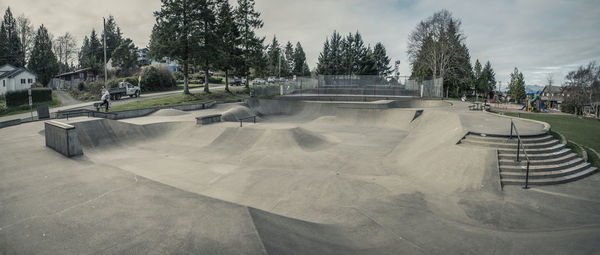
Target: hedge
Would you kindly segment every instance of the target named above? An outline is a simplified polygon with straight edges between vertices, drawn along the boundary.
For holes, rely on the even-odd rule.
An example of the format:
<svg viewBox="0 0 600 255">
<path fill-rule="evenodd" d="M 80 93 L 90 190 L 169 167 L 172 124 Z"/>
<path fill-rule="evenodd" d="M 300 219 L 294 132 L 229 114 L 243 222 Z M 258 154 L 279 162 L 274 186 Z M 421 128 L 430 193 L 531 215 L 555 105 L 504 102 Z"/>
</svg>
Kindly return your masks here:
<svg viewBox="0 0 600 255">
<path fill-rule="evenodd" d="M 13 107 L 18 106 L 25 105 L 29 104 L 29 99 L 28 90 L 20 90 L 18 91 L 11 91 L 7 92 L 5 96 L 6 100 L 6 107 Z M 49 88 L 39 88 L 35 89 L 32 89 L 32 101 L 35 103 L 50 101 L 52 101 L 52 90 Z"/>
</svg>

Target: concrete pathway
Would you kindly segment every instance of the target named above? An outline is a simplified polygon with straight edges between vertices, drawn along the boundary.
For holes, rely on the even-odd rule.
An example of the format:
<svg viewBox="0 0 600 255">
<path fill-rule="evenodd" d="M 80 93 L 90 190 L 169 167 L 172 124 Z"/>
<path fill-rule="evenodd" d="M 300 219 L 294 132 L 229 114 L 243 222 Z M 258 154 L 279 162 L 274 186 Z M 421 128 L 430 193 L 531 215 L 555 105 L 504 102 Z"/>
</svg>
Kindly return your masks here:
<svg viewBox="0 0 600 255">
<path fill-rule="evenodd" d="M 59 90 L 55 90 L 52 92 L 56 93 L 57 96 L 61 102 L 62 107 L 63 106 L 66 106 L 73 105 L 81 103 L 82 102 L 72 97 L 67 91 Z"/>
</svg>

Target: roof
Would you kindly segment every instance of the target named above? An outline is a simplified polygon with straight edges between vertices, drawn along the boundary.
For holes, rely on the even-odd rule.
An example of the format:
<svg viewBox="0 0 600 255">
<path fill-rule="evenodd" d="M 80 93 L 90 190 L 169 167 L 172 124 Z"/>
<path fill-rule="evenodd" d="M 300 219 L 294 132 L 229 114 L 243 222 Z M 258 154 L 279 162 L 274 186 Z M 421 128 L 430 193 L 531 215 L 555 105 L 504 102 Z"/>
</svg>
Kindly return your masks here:
<svg viewBox="0 0 600 255">
<path fill-rule="evenodd" d="M 59 77 L 66 76 L 79 73 L 84 72 L 86 72 L 92 70 L 92 68 L 83 68 L 85 69 L 80 69 L 75 71 L 59 74 L 54 77 Z"/>
<path fill-rule="evenodd" d="M 11 71 L 5 72 L 1 74 L 0 73 L 0 78 L 13 78 L 17 75 L 23 72 L 28 72 L 32 74 L 37 76 L 36 74 L 29 70 L 25 68 L 19 67 Z"/>
<path fill-rule="evenodd" d="M 544 92 L 555 93 L 561 93 L 563 88 L 564 87 L 558 86 L 547 86 L 544 88 Z"/>
</svg>

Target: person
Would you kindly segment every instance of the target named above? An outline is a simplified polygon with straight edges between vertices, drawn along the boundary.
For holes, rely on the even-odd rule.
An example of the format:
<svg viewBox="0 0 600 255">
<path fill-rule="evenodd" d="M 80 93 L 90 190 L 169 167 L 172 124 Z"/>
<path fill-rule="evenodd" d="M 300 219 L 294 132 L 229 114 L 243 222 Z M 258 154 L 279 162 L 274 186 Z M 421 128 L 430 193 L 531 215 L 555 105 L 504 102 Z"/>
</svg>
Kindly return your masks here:
<svg viewBox="0 0 600 255">
<path fill-rule="evenodd" d="M 109 104 L 110 94 L 108 90 L 103 87 L 102 90 L 102 95 L 101 100 L 104 101 L 100 104 L 101 108 L 104 104 L 105 108 L 105 111 L 108 112 Z"/>
</svg>

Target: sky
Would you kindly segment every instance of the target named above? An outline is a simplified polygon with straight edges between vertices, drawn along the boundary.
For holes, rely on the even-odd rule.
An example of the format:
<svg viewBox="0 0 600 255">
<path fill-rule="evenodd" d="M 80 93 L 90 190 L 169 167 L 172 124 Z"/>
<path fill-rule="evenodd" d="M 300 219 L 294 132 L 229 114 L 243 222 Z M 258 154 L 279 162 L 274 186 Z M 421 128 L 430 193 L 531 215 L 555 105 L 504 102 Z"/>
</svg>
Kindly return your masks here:
<svg viewBox="0 0 600 255">
<path fill-rule="evenodd" d="M 462 22 L 462 28 L 473 64 L 477 58 L 483 63 L 490 62 L 502 87 L 506 88 L 515 66 L 522 72 L 528 85 L 547 85 L 547 76 L 552 76 L 555 84 L 562 84 L 567 73 L 591 61 L 600 61 L 600 6 L 597 0 L 515 0 L 497 1 L 450 0 L 446 1 L 422 0 L 256 0 L 256 10 L 260 12 L 265 26 L 256 33 L 266 37 L 265 43 L 270 43 L 275 34 L 281 45 L 290 40 L 294 45 L 299 41 L 305 51 L 309 68 L 314 69 L 324 41 L 335 30 L 344 35 L 358 31 L 362 34 L 364 42 L 373 46 L 378 42 L 383 42 L 392 61 L 400 60 L 400 75 L 410 75 L 410 65 L 406 52 L 408 35 L 415 27 L 417 23 L 442 9 L 446 9 Z M 35 27 L 44 24 L 53 35 L 58 36 L 68 32 L 75 36 L 79 45 L 94 27 L 99 32 L 102 27 L 102 17 L 114 16 L 125 37 L 131 38 L 139 48 L 147 46 L 154 21 L 153 12 L 160 9 L 160 0 L 1 0 L 0 7 L 3 13 L 9 5 L 15 17 L 23 14 L 30 19 Z"/>
</svg>

